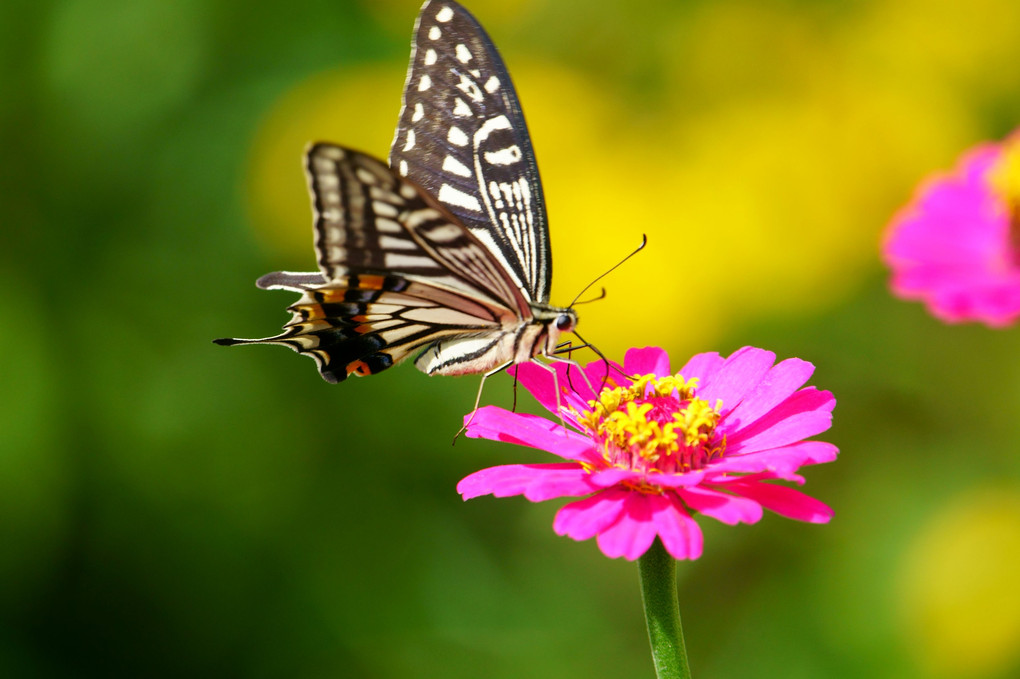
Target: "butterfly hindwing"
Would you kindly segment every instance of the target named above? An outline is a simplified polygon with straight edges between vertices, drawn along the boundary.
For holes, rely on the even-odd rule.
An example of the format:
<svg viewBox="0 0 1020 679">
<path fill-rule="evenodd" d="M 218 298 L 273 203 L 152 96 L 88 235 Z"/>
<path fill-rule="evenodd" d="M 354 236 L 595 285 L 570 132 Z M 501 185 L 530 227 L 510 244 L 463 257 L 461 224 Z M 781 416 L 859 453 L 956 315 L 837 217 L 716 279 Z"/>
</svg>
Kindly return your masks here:
<svg viewBox="0 0 1020 679">
<path fill-rule="evenodd" d="M 451 0 L 429 0 L 423 7 L 416 26 L 401 113 L 390 154 L 390 166 L 435 197 L 476 235 L 499 259 L 531 302 L 547 303 L 549 297 L 551 259 L 544 199 L 535 157 L 521 108 L 505 65 L 485 31 L 465 9 Z"/>
<path fill-rule="evenodd" d="M 282 289 L 300 293 L 302 297 L 287 309 L 293 315 L 279 336 L 255 340 L 218 340 L 220 344 L 259 343 L 284 345 L 315 360 L 323 377 L 333 383 L 342 381 L 352 374 L 365 375 L 374 374 L 402 361 L 423 347 L 445 340 L 464 336 L 495 337 L 501 335 L 500 323 L 507 310 L 455 291 L 443 289 L 395 275 L 351 274 L 325 282 L 315 274 L 278 272 L 261 277 L 256 285 L 264 289 Z"/>
</svg>

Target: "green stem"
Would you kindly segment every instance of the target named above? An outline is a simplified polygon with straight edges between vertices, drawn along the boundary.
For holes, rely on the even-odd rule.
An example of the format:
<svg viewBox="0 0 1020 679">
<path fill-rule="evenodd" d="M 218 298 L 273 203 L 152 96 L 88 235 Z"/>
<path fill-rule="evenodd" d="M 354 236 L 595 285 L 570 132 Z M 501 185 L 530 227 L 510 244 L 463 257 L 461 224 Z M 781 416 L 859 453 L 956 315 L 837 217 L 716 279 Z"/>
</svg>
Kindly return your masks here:
<svg viewBox="0 0 1020 679">
<path fill-rule="evenodd" d="M 653 544 L 638 561 L 644 607 L 653 659 L 658 679 L 690 679 L 691 675 L 689 669 L 679 613 L 675 572 L 677 563 L 665 549 L 660 540 L 656 539 Z"/>
</svg>

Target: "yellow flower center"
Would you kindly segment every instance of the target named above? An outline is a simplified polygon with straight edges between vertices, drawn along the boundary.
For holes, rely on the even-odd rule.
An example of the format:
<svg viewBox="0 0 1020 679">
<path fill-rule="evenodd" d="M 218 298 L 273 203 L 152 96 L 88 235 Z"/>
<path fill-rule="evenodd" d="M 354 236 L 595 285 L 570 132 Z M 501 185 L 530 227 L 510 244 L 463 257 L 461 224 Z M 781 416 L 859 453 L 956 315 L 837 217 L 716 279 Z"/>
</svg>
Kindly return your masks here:
<svg viewBox="0 0 1020 679">
<path fill-rule="evenodd" d="M 1003 143 L 1002 155 L 998 162 L 992 170 L 991 177 L 992 185 L 1000 196 L 1013 206 L 1020 202 L 1020 135 Z"/>
<path fill-rule="evenodd" d="M 650 374 L 638 377 L 632 384 L 604 389 L 597 400 L 588 402 L 590 409 L 580 414 L 579 421 L 602 446 L 604 459 L 611 466 L 649 473 L 681 473 L 702 468 L 712 459 L 721 456 L 725 448 L 725 440 L 716 440 L 714 436 L 722 405 L 720 400 L 713 406 L 696 396 L 697 378 L 686 380 L 680 375 L 660 377 Z"/>
<path fill-rule="evenodd" d="M 1007 140 L 1003 144 L 1002 155 L 997 164 L 993 167 L 989 176 L 993 189 L 1005 205 L 1009 216 L 1009 232 L 1010 242 L 1013 247 L 1014 259 L 1020 260 L 1020 135 Z"/>
</svg>

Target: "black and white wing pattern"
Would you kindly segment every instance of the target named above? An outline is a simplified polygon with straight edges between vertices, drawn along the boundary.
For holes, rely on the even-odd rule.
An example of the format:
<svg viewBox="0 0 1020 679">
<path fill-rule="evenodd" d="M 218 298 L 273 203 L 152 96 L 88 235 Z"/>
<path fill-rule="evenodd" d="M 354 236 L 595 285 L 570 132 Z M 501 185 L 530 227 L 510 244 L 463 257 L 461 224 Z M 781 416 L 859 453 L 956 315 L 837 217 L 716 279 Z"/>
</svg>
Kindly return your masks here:
<svg viewBox="0 0 1020 679">
<path fill-rule="evenodd" d="M 507 361 L 505 347 L 515 348 L 515 339 L 505 328 L 527 327 L 532 312 L 513 282 L 490 252 L 461 224 L 429 196 L 370 155 L 321 142 L 308 149 L 306 162 L 315 215 L 315 250 L 321 273 L 274 272 L 256 281 L 261 289 L 286 289 L 302 295 L 288 310 L 293 314 L 280 335 L 261 339 L 221 339 L 217 344 L 280 344 L 314 358 L 324 379 L 336 383 L 352 375 L 372 375 L 403 360 L 423 346 L 438 345 L 459 351 L 434 352 L 423 368 L 430 373 L 449 374 L 484 371 Z"/>
<path fill-rule="evenodd" d="M 311 145 L 306 154 L 306 170 L 313 204 L 316 259 L 324 280 L 331 283 L 352 273 L 398 273 L 403 277 L 421 280 L 434 287 L 450 288 L 503 307 L 520 318 L 531 316 L 528 304 L 500 264 L 483 245 L 432 197 L 408 180 L 398 176 L 382 162 L 367 154 L 326 143 Z"/>
<path fill-rule="evenodd" d="M 535 157 L 518 99 L 504 63 L 482 27 L 467 10 L 451 0 L 428 0 L 423 6 L 416 25 L 400 117 L 389 158 L 391 167 L 438 199 L 497 256 L 531 302 L 548 303 L 550 289 L 551 257 L 544 199 Z"/>
</svg>

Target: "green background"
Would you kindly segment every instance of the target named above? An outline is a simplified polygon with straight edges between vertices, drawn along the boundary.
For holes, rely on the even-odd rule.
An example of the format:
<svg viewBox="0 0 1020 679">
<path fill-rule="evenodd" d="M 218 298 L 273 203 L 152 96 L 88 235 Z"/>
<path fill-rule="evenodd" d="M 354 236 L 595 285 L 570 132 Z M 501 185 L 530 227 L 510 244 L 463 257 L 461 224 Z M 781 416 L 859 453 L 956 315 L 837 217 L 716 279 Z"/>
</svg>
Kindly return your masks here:
<svg viewBox="0 0 1020 679">
<path fill-rule="evenodd" d="M 312 268 L 308 210 L 288 225 L 294 248 L 258 230 L 258 141 L 280 100 L 319 72 L 381 68 L 398 75 L 378 85 L 391 110 L 379 125 L 392 130 L 416 3 L 297 0 L 278 4 L 212 0 L 5 0 L 0 18 L 0 677 L 651 677 L 635 565 L 552 533 L 555 504 L 483 498 L 464 504 L 454 491 L 458 479 L 484 466 L 550 457 L 475 440 L 449 441 L 474 400 L 476 379 L 429 379 L 409 366 L 335 386 L 323 383 L 308 360 L 276 348 L 222 349 L 211 338 L 273 334 L 291 298 L 255 290 L 252 281 L 268 270 Z M 837 462 L 808 470 L 805 491 L 835 508 L 830 526 L 805 525 L 769 514 L 756 526 L 725 527 L 705 519 L 705 555 L 679 566 L 681 608 L 695 677 L 1011 677 L 1020 671 L 1020 596 L 1012 565 L 1020 556 L 1020 373 L 1016 330 L 944 325 L 887 292 L 877 247 L 885 224 L 927 172 L 948 168 L 965 147 L 1007 135 L 1020 117 L 1020 11 L 1011 2 L 806 2 L 534 1 L 472 4 L 516 75 L 515 60 L 554 65 L 584 81 L 580 99 L 533 103 L 581 119 L 589 107 L 612 105 L 578 159 L 533 125 L 540 166 L 585 167 L 589 174 L 554 173 L 545 190 L 552 212 L 561 194 L 598 210 L 644 210 L 640 219 L 571 221 L 563 207 L 552 227 L 560 300 L 604 267 L 587 253 L 595 243 L 611 262 L 651 231 L 651 253 L 606 281 L 610 299 L 582 309 L 586 335 L 618 358 L 626 346 L 662 345 L 680 366 L 691 353 L 756 345 L 815 363 L 814 385 L 834 391 Z M 678 232 L 682 211 L 662 173 L 682 165 L 692 143 L 672 139 L 697 124 L 699 156 L 727 169 L 736 141 L 774 143 L 781 153 L 703 199 L 721 209 L 763 175 L 784 186 L 775 202 Z M 618 165 L 624 138 L 648 146 L 650 161 Z M 511 382 L 503 376 L 488 383 L 484 401 L 508 406 Z M 300 187 L 300 143 L 290 165 L 273 171 Z M 386 153 L 353 130 L 335 141 Z M 518 75 L 525 110 L 543 91 Z M 350 95 L 337 115 L 359 118 L 359 100 Z M 780 280 L 762 304 L 738 302 Z M 821 134 L 799 120 L 825 121 Z M 790 147 L 783 134 L 812 142 Z"/>
</svg>

